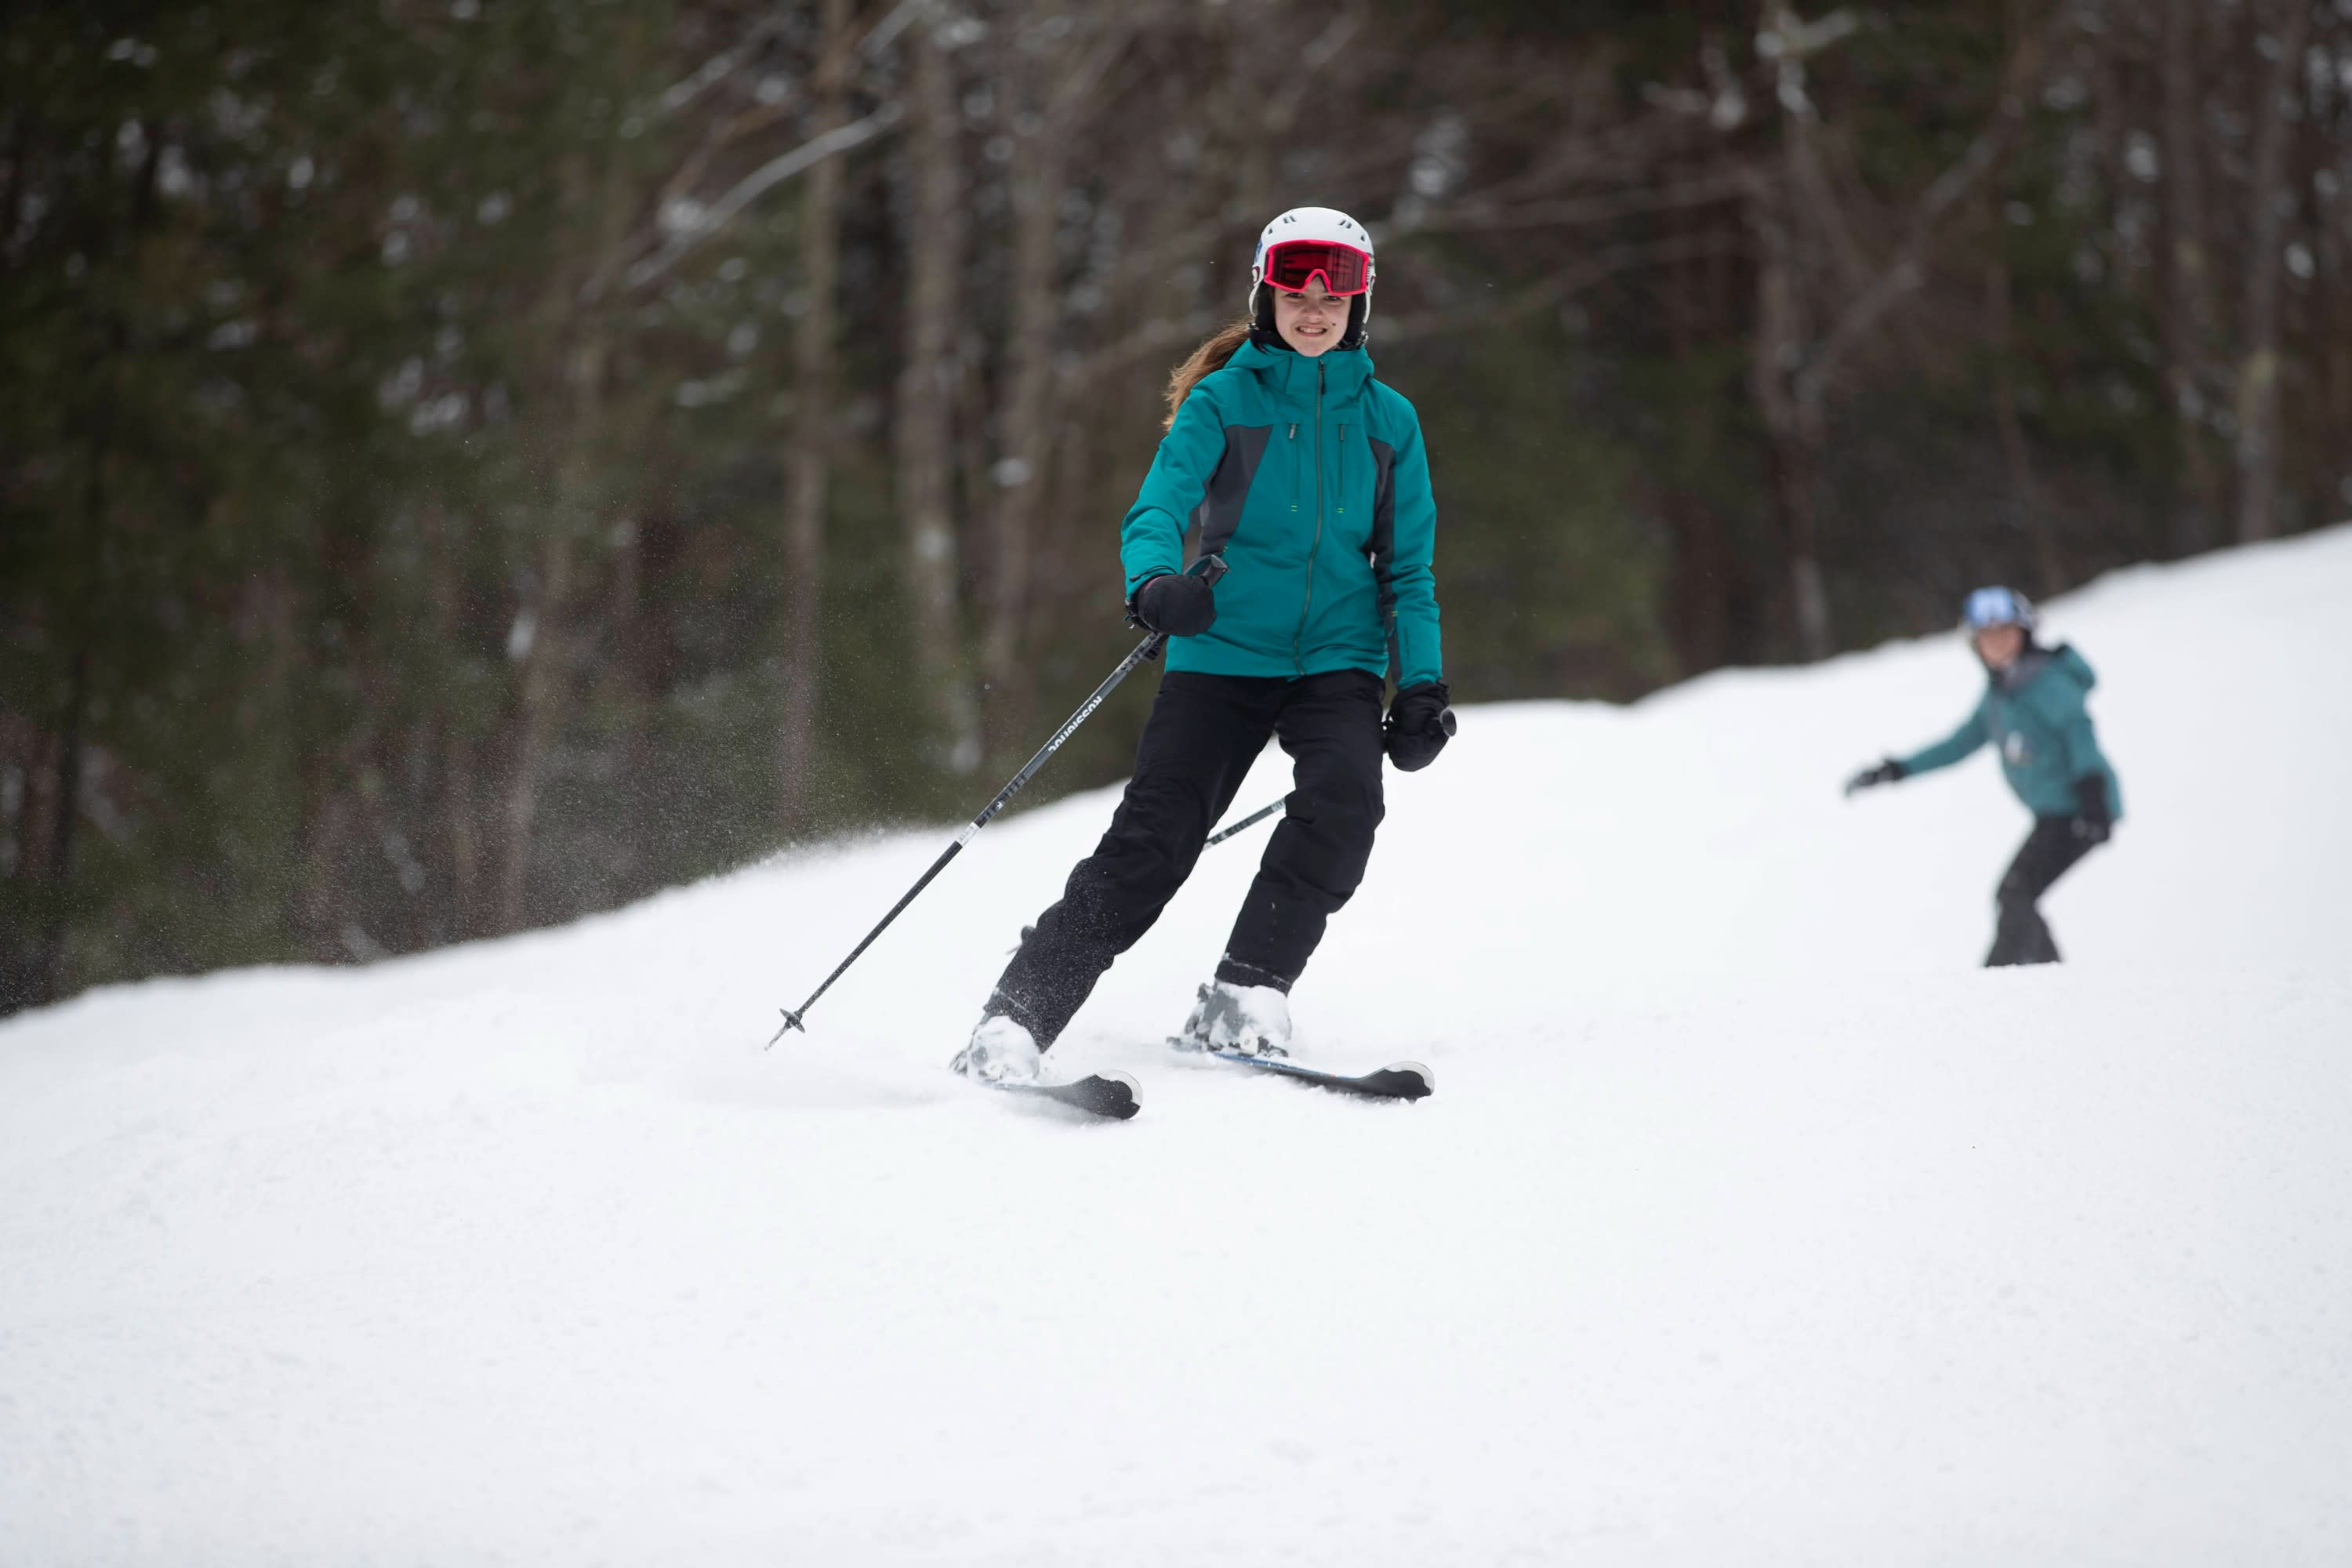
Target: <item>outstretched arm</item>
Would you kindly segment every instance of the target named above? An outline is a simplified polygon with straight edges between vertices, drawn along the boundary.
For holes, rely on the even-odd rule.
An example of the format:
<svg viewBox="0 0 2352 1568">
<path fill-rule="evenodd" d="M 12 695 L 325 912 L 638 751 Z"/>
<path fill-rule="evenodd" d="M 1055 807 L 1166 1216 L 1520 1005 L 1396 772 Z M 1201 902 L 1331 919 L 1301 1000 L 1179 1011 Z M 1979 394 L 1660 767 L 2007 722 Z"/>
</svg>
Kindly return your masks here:
<svg viewBox="0 0 2352 1568">
<path fill-rule="evenodd" d="M 1943 768 L 1960 762 L 1989 742 L 1989 732 L 1983 702 L 1981 701 L 1966 721 L 1947 738 L 1897 761 L 1904 776 Z"/>
</svg>

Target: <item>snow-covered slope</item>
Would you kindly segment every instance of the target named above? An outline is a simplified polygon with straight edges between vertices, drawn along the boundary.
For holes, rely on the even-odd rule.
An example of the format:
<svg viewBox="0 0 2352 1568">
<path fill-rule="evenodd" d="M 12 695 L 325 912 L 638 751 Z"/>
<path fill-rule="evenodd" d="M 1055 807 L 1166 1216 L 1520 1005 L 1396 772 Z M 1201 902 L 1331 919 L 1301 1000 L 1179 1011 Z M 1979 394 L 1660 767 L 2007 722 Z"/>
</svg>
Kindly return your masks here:
<svg viewBox="0 0 2352 1568">
<path fill-rule="evenodd" d="M 1392 786 L 1373 875 L 1294 998 L 1307 1051 L 1331 1062 L 1429 1061 L 1440 1093 L 1416 1106 L 1356 1104 L 1160 1050 L 1215 952 L 1263 837 L 1215 849 L 1157 931 L 1113 971 L 1056 1058 L 1143 1079 L 1140 1120 L 1081 1125 L 980 1095 L 942 1071 L 1006 950 L 1108 815 L 1097 793 L 993 827 L 783 1046 L 758 1042 L 944 841 L 937 831 L 789 859 L 567 929 L 354 972 L 261 971 L 110 990 L 0 1028 L 0 1563 L 844 1563 L 2338 1564 L 2352 1561 L 2352 530 L 2174 569 L 2127 573 L 2056 606 L 2050 620 L 2103 670 L 2095 712 L 2125 779 L 2129 821 L 2049 902 L 2065 968 L 1983 973 L 1992 880 L 2025 823 L 1989 762 L 1844 803 L 1847 770 L 1942 732 L 1972 701 L 1977 679 L 1956 638 L 1891 647 L 1803 673 L 1720 675 L 1626 710 L 1549 704 L 1470 710 L 1444 761 Z M 1240 805 L 1281 792 L 1270 760 Z"/>
</svg>

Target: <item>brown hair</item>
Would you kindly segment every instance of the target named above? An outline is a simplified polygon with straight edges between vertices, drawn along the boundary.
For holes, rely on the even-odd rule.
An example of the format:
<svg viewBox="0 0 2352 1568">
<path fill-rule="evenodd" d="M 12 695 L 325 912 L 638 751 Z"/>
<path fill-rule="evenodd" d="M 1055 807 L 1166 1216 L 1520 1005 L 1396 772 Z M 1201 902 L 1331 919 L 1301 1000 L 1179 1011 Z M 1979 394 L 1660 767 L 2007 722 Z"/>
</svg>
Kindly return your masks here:
<svg viewBox="0 0 2352 1568">
<path fill-rule="evenodd" d="M 1244 316 L 1224 325 L 1193 350 L 1191 354 L 1171 370 L 1166 395 L 1168 412 L 1162 429 L 1171 428 L 1179 408 L 1194 387 L 1204 378 L 1223 367 L 1253 332 L 1253 319 Z"/>
</svg>

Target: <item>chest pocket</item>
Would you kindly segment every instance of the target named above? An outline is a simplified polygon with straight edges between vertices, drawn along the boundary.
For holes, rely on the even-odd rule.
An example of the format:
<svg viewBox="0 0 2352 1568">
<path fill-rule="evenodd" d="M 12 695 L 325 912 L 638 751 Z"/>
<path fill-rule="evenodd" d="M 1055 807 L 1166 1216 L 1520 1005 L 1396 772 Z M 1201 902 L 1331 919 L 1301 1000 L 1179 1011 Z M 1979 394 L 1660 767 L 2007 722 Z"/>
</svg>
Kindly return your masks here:
<svg viewBox="0 0 2352 1568">
<path fill-rule="evenodd" d="M 2011 700 L 2000 702 L 1994 715 L 1995 732 L 2002 763 L 2011 768 L 2025 768 L 2034 765 L 2044 752 L 2056 749 L 2045 743 L 2049 738 L 2035 719 L 2021 702 Z"/>
</svg>

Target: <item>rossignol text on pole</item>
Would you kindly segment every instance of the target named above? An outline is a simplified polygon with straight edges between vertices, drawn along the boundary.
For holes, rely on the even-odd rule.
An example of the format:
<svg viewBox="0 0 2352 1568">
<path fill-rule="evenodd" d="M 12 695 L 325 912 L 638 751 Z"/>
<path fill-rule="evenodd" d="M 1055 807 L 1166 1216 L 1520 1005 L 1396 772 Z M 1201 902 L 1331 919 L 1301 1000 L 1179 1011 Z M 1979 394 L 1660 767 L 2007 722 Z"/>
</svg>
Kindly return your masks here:
<svg viewBox="0 0 2352 1568">
<path fill-rule="evenodd" d="M 1159 656 L 1168 637 L 1165 633 L 1154 632 L 1139 644 L 945 849 L 912 886 L 797 1009 L 780 1009 L 785 1021 L 767 1044 L 770 1047 L 793 1028 L 805 1029 L 804 1014 L 866 950 L 983 827 L 995 817 L 1109 694 L 1138 666 Z M 1210 554 L 1196 562 L 1190 571 L 1213 584 L 1227 571 L 1222 556 Z"/>
</svg>

